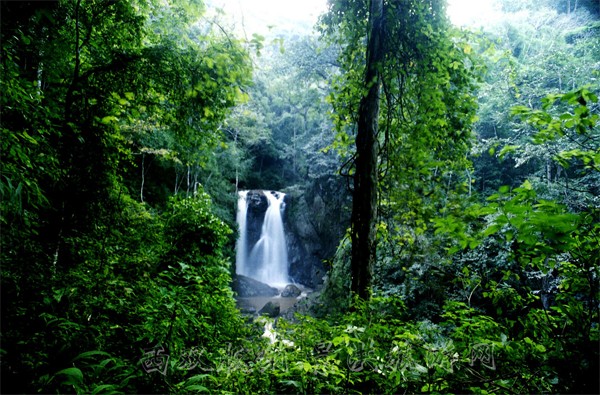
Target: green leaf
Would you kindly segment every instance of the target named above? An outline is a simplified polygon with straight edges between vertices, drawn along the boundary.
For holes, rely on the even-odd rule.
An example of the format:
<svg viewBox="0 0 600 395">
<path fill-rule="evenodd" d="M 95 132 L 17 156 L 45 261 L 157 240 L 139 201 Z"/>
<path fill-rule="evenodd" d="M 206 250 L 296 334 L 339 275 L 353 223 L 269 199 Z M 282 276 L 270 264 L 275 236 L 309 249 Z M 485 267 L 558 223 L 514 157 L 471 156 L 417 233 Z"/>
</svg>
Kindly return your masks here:
<svg viewBox="0 0 600 395">
<path fill-rule="evenodd" d="M 113 122 L 118 122 L 118 118 L 114 116 L 106 116 L 101 119 L 101 123 L 105 124 L 109 124 Z"/>
<path fill-rule="evenodd" d="M 104 384 L 97 386 L 92 390 L 91 394 L 94 395 L 102 393 L 106 393 L 108 390 L 108 393 L 115 393 L 116 385 L 110 384 Z"/>
<path fill-rule="evenodd" d="M 208 388 L 198 384 L 192 384 L 194 385 L 187 386 L 183 389 L 187 391 L 206 392 L 210 392 L 210 390 Z"/>
<path fill-rule="evenodd" d="M 545 353 L 547 351 L 545 346 L 541 344 L 537 344 L 535 347 L 537 351 L 541 353 Z"/>
<path fill-rule="evenodd" d="M 504 158 L 505 155 L 516 152 L 516 150 L 520 148 L 520 146 L 518 145 L 505 145 L 501 150 L 498 155 L 501 159 Z"/>
<path fill-rule="evenodd" d="M 301 389 L 302 385 L 300 382 L 293 380 L 285 380 L 281 381 L 281 385 L 282 384 L 295 387 L 299 389 Z"/>
<path fill-rule="evenodd" d="M 506 185 L 499 187 L 499 193 L 501 194 L 505 194 L 509 192 L 510 190 L 510 186 Z"/>
<path fill-rule="evenodd" d="M 71 368 L 64 369 L 56 373 L 56 376 L 62 375 L 66 377 L 62 382 L 62 384 L 71 385 L 80 385 L 83 381 L 83 374 L 81 370 L 75 367 L 69 367 Z"/>
<path fill-rule="evenodd" d="M 312 370 L 312 366 L 309 362 L 305 361 L 300 361 L 295 364 L 303 371 L 306 372 L 308 372 Z"/>
<path fill-rule="evenodd" d="M 99 355 L 104 356 L 108 356 L 108 357 L 112 356 L 108 353 L 103 351 L 89 351 L 80 354 L 73 359 L 73 361 L 84 358 L 87 358 Z"/>
</svg>

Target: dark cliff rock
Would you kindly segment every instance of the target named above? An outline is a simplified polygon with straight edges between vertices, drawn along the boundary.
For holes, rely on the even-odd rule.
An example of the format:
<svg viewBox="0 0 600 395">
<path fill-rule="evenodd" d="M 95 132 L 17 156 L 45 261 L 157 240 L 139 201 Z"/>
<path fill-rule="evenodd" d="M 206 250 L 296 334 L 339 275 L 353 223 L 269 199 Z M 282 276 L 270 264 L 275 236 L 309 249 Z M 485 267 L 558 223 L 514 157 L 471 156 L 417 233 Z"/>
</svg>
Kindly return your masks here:
<svg viewBox="0 0 600 395">
<path fill-rule="evenodd" d="M 248 203 L 247 218 L 247 238 L 248 246 L 252 246 L 260 239 L 262 227 L 264 220 L 265 214 L 268 208 L 268 200 L 262 190 L 249 190 L 246 198 Z"/>
<path fill-rule="evenodd" d="M 292 280 L 309 287 L 315 289 L 320 287 L 327 272 L 323 261 L 332 258 L 338 245 L 348 225 L 348 214 L 344 210 L 347 200 L 347 194 L 337 190 L 338 186 L 328 184 L 322 185 L 317 183 L 311 190 L 305 191 L 298 188 L 289 188 L 285 190 L 289 203 L 286 209 L 285 216 L 286 236 L 288 248 L 289 264 L 289 273 Z"/>
<path fill-rule="evenodd" d="M 279 290 L 275 288 L 256 280 L 249 277 L 237 274 L 233 280 L 232 289 L 237 293 L 239 297 L 273 296 L 279 295 Z"/>
</svg>

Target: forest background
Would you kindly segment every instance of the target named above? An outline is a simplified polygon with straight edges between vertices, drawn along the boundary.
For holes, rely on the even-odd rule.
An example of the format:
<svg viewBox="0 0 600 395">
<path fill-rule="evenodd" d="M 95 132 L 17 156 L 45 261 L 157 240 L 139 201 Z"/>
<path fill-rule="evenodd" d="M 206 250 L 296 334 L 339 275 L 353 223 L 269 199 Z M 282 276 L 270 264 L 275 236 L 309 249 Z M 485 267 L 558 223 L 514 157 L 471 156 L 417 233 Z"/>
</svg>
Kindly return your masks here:
<svg viewBox="0 0 600 395">
<path fill-rule="evenodd" d="M 600 134 L 599 130 L 600 4 L 592 0 L 499 1 L 499 19 L 484 29 L 457 29 L 447 20 L 444 1 L 330 1 L 313 34 L 238 35 L 220 12 L 210 12 L 201 1 L 67 0 L 55 2 L 2 2 L 1 95 L 0 99 L 2 316 L 1 339 L 2 393 L 490 393 L 599 393 Z M 329 215 L 319 219 L 337 247 L 328 261 L 327 281 L 301 314 L 274 322 L 249 321 L 238 312 L 230 285 L 234 267 L 236 191 L 250 188 L 281 189 L 300 201 L 321 198 Z M 351 213 L 362 187 L 358 136 L 365 99 L 373 87 L 378 87 L 372 198 L 366 206 L 374 215 L 368 226 L 372 243 L 367 265 L 351 265 L 356 218 Z M 383 50 L 367 80 L 375 43 Z M 365 293 L 354 292 L 357 278 L 366 279 Z"/>
</svg>

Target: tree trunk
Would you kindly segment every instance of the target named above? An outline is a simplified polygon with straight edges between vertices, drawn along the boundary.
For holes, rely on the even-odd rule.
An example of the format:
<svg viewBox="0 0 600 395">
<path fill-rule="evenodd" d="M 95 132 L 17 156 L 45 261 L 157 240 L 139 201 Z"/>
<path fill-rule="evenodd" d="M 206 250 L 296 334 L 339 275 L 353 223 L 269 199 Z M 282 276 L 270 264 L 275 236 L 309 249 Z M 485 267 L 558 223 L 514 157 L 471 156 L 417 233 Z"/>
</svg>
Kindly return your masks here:
<svg viewBox="0 0 600 395">
<path fill-rule="evenodd" d="M 142 152 L 141 174 L 141 179 L 140 196 L 140 200 L 143 204 L 144 200 L 144 194 L 145 174 L 145 153 Z"/>
<path fill-rule="evenodd" d="M 356 140 L 356 151 L 351 230 L 352 249 L 351 256 L 351 291 L 363 299 L 368 299 L 370 290 L 372 265 L 375 259 L 375 252 L 378 176 L 378 143 L 377 139 L 378 129 L 380 82 L 378 67 L 383 57 L 382 39 L 383 20 L 383 0 L 371 0 L 370 7 L 366 67 L 364 84 L 368 94 L 360 99 L 358 128 Z"/>
<path fill-rule="evenodd" d="M 547 187 L 550 188 L 551 182 L 551 163 L 549 159 L 547 159 L 546 162 L 546 169 L 547 183 Z"/>
<path fill-rule="evenodd" d="M 191 179 L 190 178 L 190 165 L 187 165 L 187 174 L 186 179 L 187 183 L 186 192 L 186 198 L 189 198 L 190 192 Z"/>
<path fill-rule="evenodd" d="M 236 128 L 234 138 L 234 144 L 236 156 L 237 157 L 235 163 L 235 190 L 236 196 L 238 196 L 239 188 L 239 171 L 240 159 L 238 153 L 238 146 L 237 142 L 238 138 L 238 132 Z"/>
</svg>

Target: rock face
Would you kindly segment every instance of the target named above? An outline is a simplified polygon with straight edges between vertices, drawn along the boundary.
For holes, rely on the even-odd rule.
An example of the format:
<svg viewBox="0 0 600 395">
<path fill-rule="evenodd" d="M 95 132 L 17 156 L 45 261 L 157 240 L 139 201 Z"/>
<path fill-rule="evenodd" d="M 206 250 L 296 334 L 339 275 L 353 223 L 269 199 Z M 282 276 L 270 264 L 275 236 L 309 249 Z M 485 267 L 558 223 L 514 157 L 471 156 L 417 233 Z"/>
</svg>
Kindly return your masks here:
<svg viewBox="0 0 600 395">
<path fill-rule="evenodd" d="M 284 289 L 281 294 L 282 297 L 297 297 L 301 295 L 301 290 L 296 286 L 292 284 L 288 284 Z"/>
<path fill-rule="evenodd" d="M 280 305 L 274 302 L 270 301 L 269 300 L 261 309 L 258 313 L 260 315 L 266 316 L 274 318 L 278 316 L 280 313 Z"/>
<path fill-rule="evenodd" d="M 237 293 L 239 297 L 273 296 L 279 295 L 278 289 L 270 286 L 254 279 L 239 274 L 234 277 L 233 281 L 232 288 Z"/>
<path fill-rule="evenodd" d="M 268 208 L 268 200 L 263 191 L 259 190 L 249 190 L 246 198 L 248 203 L 247 220 L 247 246 L 253 246 L 260 238 L 262 229 L 262 225 L 264 221 L 265 214 Z"/>
<path fill-rule="evenodd" d="M 285 214 L 286 237 L 288 246 L 289 272 L 292 281 L 317 289 L 323 284 L 323 279 L 327 272 L 323 261 L 332 258 L 349 222 L 348 214 L 342 208 L 348 204 L 346 194 L 339 191 L 339 186 L 327 184 L 321 185 L 317 183 L 313 189 L 308 191 L 292 188 L 284 190 L 289 201 Z"/>
</svg>

